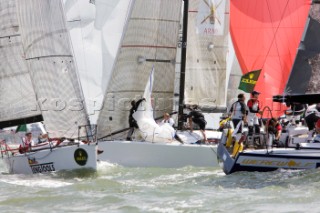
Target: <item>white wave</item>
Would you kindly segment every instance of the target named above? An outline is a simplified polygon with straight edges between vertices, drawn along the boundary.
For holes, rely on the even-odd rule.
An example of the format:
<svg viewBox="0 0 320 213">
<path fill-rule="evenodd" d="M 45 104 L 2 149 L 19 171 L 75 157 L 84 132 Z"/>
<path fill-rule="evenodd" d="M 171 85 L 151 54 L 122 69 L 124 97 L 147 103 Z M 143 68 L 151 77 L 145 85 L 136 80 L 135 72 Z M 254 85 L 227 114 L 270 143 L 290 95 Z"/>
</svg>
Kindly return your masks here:
<svg viewBox="0 0 320 213">
<path fill-rule="evenodd" d="M 72 185 L 73 183 L 66 182 L 54 180 L 48 180 L 42 179 L 44 180 L 26 179 L 23 180 L 19 179 L 12 180 L 8 179 L 3 179 L 1 180 L 0 181 L 2 182 L 14 185 L 16 185 L 28 187 L 33 187 L 52 188 L 57 188 Z"/>
</svg>

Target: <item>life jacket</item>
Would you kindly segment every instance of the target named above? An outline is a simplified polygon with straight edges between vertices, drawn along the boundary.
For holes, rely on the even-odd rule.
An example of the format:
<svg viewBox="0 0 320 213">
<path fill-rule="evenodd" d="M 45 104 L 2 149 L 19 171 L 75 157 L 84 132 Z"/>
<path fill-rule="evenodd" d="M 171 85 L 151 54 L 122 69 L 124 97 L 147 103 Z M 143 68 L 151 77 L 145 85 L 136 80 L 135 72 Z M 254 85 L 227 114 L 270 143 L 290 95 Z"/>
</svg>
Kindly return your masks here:
<svg viewBox="0 0 320 213">
<path fill-rule="evenodd" d="M 247 105 L 249 109 L 250 113 L 258 113 L 260 109 L 259 106 L 259 100 L 255 99 L 250 99 L 247 103 Z"/>
</svg>

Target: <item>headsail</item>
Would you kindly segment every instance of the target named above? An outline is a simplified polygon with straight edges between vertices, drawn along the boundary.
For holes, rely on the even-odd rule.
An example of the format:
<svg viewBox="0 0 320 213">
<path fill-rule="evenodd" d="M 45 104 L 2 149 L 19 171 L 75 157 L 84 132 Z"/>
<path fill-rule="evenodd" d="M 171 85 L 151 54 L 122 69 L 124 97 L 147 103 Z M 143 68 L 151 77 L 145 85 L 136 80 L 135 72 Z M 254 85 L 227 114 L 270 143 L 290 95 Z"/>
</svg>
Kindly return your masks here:
<svg viewBox="0 0 320 213">
<path fill-rule="evenodd" d="M 319 72 L 320 68 L 320 2 L 313 4 L 310 9 L 308 20 L 307 20 L 304 33 L 302 37 L 292 70 L 286 88 L 285 95 L 299 94 L 314 93 L 320 94 L 320 76 Z"/>
<path fill-rule="evenodd" d="M 173 96 L 175 68 L 174 61 L 176 54 L 180 16 L 181 0 L 134 0 L 132 4 L 131 10 L 114 68 L 104 98 L 104 104 L 99 116 L 98 123 L 98 139 L 113 132 L 128 127 L 128 121 L 129 107 L 131 100 L 136 99 L 142 96 L 144 92 L 145 82 L 147 82 L 151 68 L 155 67 L 153 95 L 154 93 L 156 116 L 161 115 L 165 111 L 172 111 L 172 100 Z"/>
<path fill-rule="evenodd" d="M 51 137 L 63 137 L 74 138 L 78 136 L 78 126 L 83 125 L 89 125 L 81 89 L 78 79 L 72 49 L 69 38 L 68 32 L 65 25 L 65 18 L 63 12 L 62 4 L 60 0 L 17 0 L 17 6 L 18 16 L 25 58 L 29 69 L 36 95 L 44 120 L 45 126 Z"/>
<path fill-rule="evenodd" d="M 78 1 L 80 0 L 63 0 L 64 4 L 64 10 L 67 20 L 67 27 L 70 34 L 81 82 L 89 116 L 91 123 L 97 124 L 98 115 L 101 108 L 104 93 L 111 75 L 114 62 L 116 57 L 123 31 L 125 21 L 130 3 L 133 0 L 102 0 L 92 1 L 95 5 L 91 4 L 88 0 Z"/>
<path fill-rule="evenodd" d="M 17 15 L 16 0 L 1 0 L 0 3 L 0 68 L 0 128 L 17 125 L 21 123 L 25 123 L 34 122 L 42 120 L 41 113 L 37 108 L 37 103 L 26 61 L 25 62 L 20 32 L 20 25 L 18 22 Z"/>
<path fill-rule="evenodd" d="M 154 81 L 154 68 L 152 68 L 149 79 L 146 85 L 143 97 L 146 101 L 141 102 L 136 111 L 133 115 L 134 119 L 136 120 L 139 127 L 139 132 L 142 138 L 147 141 L 156 142 L 171 142 L 174 136 L 175 132 L 173 128 L 170 124 L 166 123 L 160 126 L 155 122 L 153 114 L 152 99 L 152 93 Z"/>
<path fill-rule="evenodd" d="M 226 59 L 228 50 L 229 16 L 228 11 L 229 5 L 229 1 L 225 0 L 194 0 L 190 2 L 189 10 L 188 33 L 188 38 L 185 85 L 185 104 L 197 104 L 201 107 L 213 110 L 217 108 L 226 107 L 227 85 L 228 74 L 226 70 Z"/>
<path fill-rule="evenodd" d="M 277 111 L 277 105 L 273 105 L 272 100 L 272 96 L 276 94 L 281 94 L 284 90 L 295 56 L 296 52 L 303 30 L 309 9 L 310 5 L 310 0 L 284 0 L 280 1 L 268 0 L 231 0 L 230 11 L 230 30 L 237 57 L 241 66 L 243 74 L 255 70 L 262 69 L 261 75 L 255 89 L 261 92 L 260 99 L 260 103 L 264 106 L 268 106 L 273 108 L 273 114 L 278 115 L 283 113 L 283 111 Z"/>
</svg>

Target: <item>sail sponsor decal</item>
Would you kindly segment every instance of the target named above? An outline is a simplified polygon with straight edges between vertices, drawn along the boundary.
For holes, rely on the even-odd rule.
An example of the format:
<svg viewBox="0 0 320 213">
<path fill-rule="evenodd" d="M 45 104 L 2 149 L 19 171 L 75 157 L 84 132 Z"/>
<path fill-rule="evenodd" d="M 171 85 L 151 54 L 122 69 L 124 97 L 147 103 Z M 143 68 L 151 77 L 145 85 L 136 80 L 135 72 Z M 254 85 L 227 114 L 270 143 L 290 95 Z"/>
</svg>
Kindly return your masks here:
<svg viewBox="0 0 320 213">
<path fill-rule="evenodd" d="M 255 70 L 247 73 L 243 75 L 240 81 L 239 87 L 238 89 L 245 91 L 243 92 L 251 93 L 253 91 L 256 84 L 259 78 L 261 72 L 261 68 L 260 70 Z"/>
<path fill-rule="evenodd" d="M 238 159 L 239 164 L 242 166 L 257 166 L 266 167 L 287 168 L 302 168 L 307 169 L 316 168 L 318 162 L 313 160 L 300 159 L 296 159 L 276 158 L 270 158 L 266 157 L 262 158 L 256 157 L 247 157 L 243 156 Z"/>
<path fill-rule="evenodd" d="M 74 155 L 74 159 L 77 164 L 81 166 L 87 165 L 86 164 L 88 159 L 88 155 L 86 151 L 84 149 L 80 148 L 79 147 L 76 151 L 75 149 Z"/>
<path fill-rule="evenodd" d="M 225 22 L 225 8 L 226 0 L 200 0 L 199 3 L 197 16 L 196 21 L 196 32 L 197 34 L 206 35 L 222 35 L 224 34 Z"/>
</svg>

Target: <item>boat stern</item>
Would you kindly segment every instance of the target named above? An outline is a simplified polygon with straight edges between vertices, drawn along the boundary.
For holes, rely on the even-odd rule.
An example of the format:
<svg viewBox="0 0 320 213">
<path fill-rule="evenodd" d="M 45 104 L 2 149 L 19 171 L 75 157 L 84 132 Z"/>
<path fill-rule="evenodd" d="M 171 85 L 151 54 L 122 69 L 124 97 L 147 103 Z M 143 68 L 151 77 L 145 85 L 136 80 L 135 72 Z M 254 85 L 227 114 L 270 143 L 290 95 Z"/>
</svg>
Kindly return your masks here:
<svg viewBox="0 0 320 213">
<path fill-rule="evenodd" d="M 226 147 L 227 136 L 223 133 L 221 139 L 221 140 L 218 146 L 217 151 L 218 161 L 223 170 L 226 175 L 227 173 L 227 175 L 232 173 L 232 170 L 235 163 L 235 161 L 231 156 L 229 152 Z"/>
</svg>

